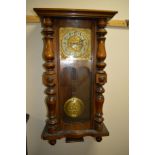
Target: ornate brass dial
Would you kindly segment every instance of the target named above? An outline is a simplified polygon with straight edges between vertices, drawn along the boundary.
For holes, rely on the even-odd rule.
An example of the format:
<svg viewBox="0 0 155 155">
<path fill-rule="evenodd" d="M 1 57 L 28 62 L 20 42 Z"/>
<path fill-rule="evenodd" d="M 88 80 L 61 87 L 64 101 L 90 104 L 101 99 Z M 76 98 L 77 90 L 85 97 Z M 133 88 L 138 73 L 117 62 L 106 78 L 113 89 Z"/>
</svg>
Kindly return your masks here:
<svg viewBox="0 0 155 155">
<path fill-rule="evenodd" d="M 59 29 L 60 41 L 59 39 L 60 47 L 60 54 L 62 59 L 68 58 L 81 59 L 90 59 L 91 51 L 91 44 L 90 40 L 91 36 L 91 30 L 89 29 L 79 28 L 63 27 Z"/>
<path fill-rule="evenodd" d="M 65 102 L 64 107 L 65 114 L 70 117 L 74 118 L 78 117 L 83 113 L 84 109 L 84 103 L 79 98 L 73 97 L 69 99 Z"/>
</svg>

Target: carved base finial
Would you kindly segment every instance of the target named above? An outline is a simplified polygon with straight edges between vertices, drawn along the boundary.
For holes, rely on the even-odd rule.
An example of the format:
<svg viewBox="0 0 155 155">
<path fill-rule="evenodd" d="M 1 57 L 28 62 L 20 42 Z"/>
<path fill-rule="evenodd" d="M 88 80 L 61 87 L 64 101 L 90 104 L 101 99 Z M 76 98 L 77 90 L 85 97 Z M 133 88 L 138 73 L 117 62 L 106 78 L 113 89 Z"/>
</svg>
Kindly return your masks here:
<svg viewBox="0 0 155 155">
<path fill-rule="evenodd" d="M 49 140 L 49 144 L 54 145 L 56 144 L 56 140 Z"/>
<path fill-rule="evenodd" d="M 96 137 L 96 141 L 99 142 L 103 141 L 102 140 L 102 137 Z"/>
</svg>

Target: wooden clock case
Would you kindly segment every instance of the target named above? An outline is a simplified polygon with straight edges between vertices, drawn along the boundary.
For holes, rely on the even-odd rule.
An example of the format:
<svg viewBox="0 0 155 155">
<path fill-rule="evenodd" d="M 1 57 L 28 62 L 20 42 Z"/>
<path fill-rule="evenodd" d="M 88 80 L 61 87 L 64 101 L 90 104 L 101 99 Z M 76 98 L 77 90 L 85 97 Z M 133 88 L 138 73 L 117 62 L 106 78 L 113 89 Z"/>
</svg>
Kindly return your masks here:
<svg viewBox="0 0 155 155">
<path fill-rule="evenodd" d="M 108 21 L 118 12 L 116 11 L 87 10 L 73 9 L 63 9 L 41 8 L 34 8 L 34 10 L 40 18 L 41 23 L 43 28 L 42 33 L 44 36 L 43 41 L 44 39 L 43 57 L 45 61 L 44 66 L 45 70 L 46 70 L 43 74 L 43 82 L 46 87 L 45 93 L 47 94 L 46 98 L 46 102 L 48 109 L 48 118 L 44 129 L 42 135 L 43 140 L 48 140 L 51 145 L 55 144 L 57 139 L 66 138 L 66 142 L 79 141 L 83 141 L 83 136 L 91 136 L 96 138 L 96 141 L 100 142 L 103 136 L 108 136 L 109 132 L 103 122 L 103 114 L 102 109 L 104 101 L 104 95 L 103 97 L 104 90 L 103 86 L 107 81 L 107 75 L 104 69 L 106 65 L 104 61 L 106 57 L 105 43 L 105 39 L 106 32 L 105 28 Z M 90 61 L 86 60 L 85 61 L 81 60 L 74 61 L 75 67 L 86 66 L 90 71 L 90 75 L 86 77 L 83 73 L 79 74 L 87 81 L 91 78 L 89 87 L 83 87 L 83 92 L 79 93 L 79 94 L 83 99 L 87 98 L 89 100 L 88 104 L 86 108 L 89 109 L 86 113 L 87 117 L 82 117 L 78 119 L 67 118 L 62 111 L 63 111 L 63 105 L 65 101 L 64 99 L 70 91 L 70 87 L 62 87 L 60 83 L 67 83 L 65 77 L 61 78 L 62 74 L 62 70 L 64 66 L 63 61 L 60 57 L 60 52 L 59 29 L 62 27 L 67 27 L 89 29 L 91 30 L 91 54 Z M 88 88 L 90 93 L 91 94 L 85 96 L 85 92 L 88 92 Z M 69 67 L 68 63 L 65 67 Z M 75 87 L 78 89 L 78 86 Z"/>
</svg>

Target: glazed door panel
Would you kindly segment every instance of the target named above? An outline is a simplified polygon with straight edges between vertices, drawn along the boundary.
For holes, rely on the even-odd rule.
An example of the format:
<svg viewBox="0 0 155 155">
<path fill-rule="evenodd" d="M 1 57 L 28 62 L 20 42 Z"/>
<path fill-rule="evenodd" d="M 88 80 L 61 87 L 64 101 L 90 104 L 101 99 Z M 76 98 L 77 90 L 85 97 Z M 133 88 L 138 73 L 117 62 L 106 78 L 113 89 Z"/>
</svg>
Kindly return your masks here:
<svg viewBox="0 0 155 155">
<path fill-rule="evenodd" d="M 73 127 L 81 124 L 81 122 L 85 123 L 87 127 L 91 128 L 91 118 L 93 99 L 93 80 L 92 76 L 93 72 L 93 63 L 92 56 L 93 52 L 92 48 L 94 44 L 94 40 L 92 38 L 94 25 L 90 21 L 86 20 L 76 20 L 76 23 L 71 19 L 66 20 L 60 20 L 58 24 L 59 26 L 57 31 L 58 33 L 58 40 L 59 44 L 58 48 L 59 54 L 59 70 L 60 68 L 59 75 L 59 93 L 60 99 L 59 97 L 60 107 L 60 114 L 62 117 L 62 123 L 64 128 L 68 125 Z"/>
</svg>

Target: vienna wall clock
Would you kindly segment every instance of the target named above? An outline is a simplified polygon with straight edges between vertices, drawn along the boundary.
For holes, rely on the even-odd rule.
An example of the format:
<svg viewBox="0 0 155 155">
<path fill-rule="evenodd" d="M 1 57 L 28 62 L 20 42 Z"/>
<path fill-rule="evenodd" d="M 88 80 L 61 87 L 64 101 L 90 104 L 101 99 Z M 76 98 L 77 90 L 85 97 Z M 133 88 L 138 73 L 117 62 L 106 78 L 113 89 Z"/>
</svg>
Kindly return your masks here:
<svg viewBox="0 0 155 155">
<path fill-rule="evenodd" d="M 43 74 L 43 81 L 46 87 L 45 93 L 47 94 L 46 98 L 46 102 L 48 109 L 48 118 L 42 134 L 43 139 L 48 140 L 50 144 L 54 145 L 57 139 L 66 138 L 66 142 L 79 141 L 83 141 L 85 136 L 92 136 L 99 142 L 101 141 L 103 136 L 108 136 L 109 132 L 103 122 L 103 114 L 102 109 L 104 101 L 104 95 L 103 97 L 104 90 L 103 86 L 107 81 L 107 75 L 104 69 L 106 65 L 104 61 L 106 57 L 105 43 L 106 27 L 107 23 L 118 11 L 104 11 L 90 10 L 68 9 L 35 8 L 34 10 L 40 18 L 43 29 L 42 31 L 44 43 L 43 54 L 45 71 Z"/>
</svg>

